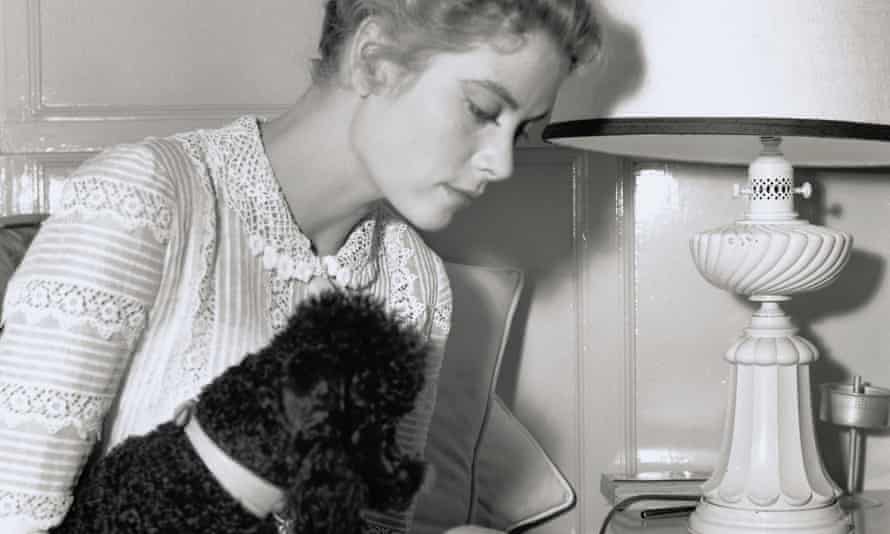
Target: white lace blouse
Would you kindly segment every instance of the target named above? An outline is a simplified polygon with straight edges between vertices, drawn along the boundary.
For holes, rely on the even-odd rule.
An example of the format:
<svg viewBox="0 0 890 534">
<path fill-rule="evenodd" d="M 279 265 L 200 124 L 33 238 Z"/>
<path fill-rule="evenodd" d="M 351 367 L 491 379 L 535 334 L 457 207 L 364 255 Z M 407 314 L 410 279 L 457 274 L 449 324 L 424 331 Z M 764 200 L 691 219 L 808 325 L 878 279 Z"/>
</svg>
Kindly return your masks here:
<svg viewBox="0 0 890 534">
<path fill-rule="evenodd" d="M 427 333 L 434 347 L 421 400 L 400 427 L 399 440 L 411 451 L 423 451 L 434 402 L 436 382 L 450 322 L 451 294 L 442 261 L 410 227 L 383 207 L 359 224 L 336 255 L 318 258 L 293 220 L 265 154 L 256 118 L 244 117 L 227 126 L 114 147 L 83 164 L 66 182 L 62 208 L 45 222 L 8 288 L 3 307 L 5 327 L 0 343 L 0 533 L 13 534 L 44 530 L 58 523 L 70 505 L 73 484 L 98 438 L 104 452 L 131 434 L 140 434 L 171 418 L 176 407 L 228 367 L 266 343 L 319 280 L 365 291 L 384 299 L 389 308 Z M 381 531 L 405 531 L 411 514 L 371 514 Z"/>
</svg>

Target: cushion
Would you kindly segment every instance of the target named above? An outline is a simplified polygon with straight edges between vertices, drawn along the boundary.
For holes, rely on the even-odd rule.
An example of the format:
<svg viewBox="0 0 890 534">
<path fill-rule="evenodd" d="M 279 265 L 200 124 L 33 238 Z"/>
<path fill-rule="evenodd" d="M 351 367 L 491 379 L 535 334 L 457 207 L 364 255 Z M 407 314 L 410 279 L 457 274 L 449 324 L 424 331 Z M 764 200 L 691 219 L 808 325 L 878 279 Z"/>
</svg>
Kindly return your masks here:
<svg viewBox="0 0 890 534">
<path fill-rule="evenodd" d="M 0 316 L 2 316 L 2 305 L 8 281 L 21 262 L 27 249 L 38 230 L 40 222 L 45 217 L 42 215 L 21 215 L 17 216 L 0 217 Z"/>
<path fill-rule="evenodd" d="M 436 405 L 431 424 L 425 455 L 434 468 L 434 483 L 418 497 L 411 532 L 418 534 L 439 534 L 449 528 L 478 521 L 488 527 L 503 530 L 541 521 L 570 507 L 575 498 L 569 487 L 570 500 L 566 495 L 568 484 L 527 430 L 495 396 L 495 387 L 502 357 L 523 284 L 523 273 L 517 269 L 465 265 L 445 262 L 453 293 L 452 326 L 440 375 Z M 504 487 L 515 487 L 516 491 L 502 492 Z M 492 491 L 503 493 L 491 496 Z"/>
<path fill-rule="evenodd" d="M 550 520 L 573 507 L 576 501 L 574 490 L 568 481 L 524 425 L 510 411 L 496 395 L 482 439 L 476 472 L 478 498 L 473 509 L 472 523 L 478 525 L 511 532 L 518 532 Z"/>
</svg>

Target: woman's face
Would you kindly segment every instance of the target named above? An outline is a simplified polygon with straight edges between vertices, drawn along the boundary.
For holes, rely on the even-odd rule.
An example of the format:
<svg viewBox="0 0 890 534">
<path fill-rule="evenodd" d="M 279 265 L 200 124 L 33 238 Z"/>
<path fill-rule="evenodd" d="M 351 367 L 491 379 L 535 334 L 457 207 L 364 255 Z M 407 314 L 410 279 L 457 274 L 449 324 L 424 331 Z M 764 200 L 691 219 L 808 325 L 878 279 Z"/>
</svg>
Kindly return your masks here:
<svg viewBox="0 0 890 534">
<path fill-rule="evenodd" d="M 522 48 L 505 51 L 485 43 L 467 52 L 437 54 L 431 58 L 426 68 L 402 88 L 373 93 L 363 100 L 352 124 L 352 143 L 376 190 L 411 223 L 424 230 L 436 230 L 447 226 L 455 212 L 482 194 L 488 183 L 510 177 L 513 171 L 513 150 L 516 139 L 529 122 L 544 118 L 552 106 L 559 87 L 568 72 L 568 61 L 546 34 L 538 32 L 527 35 Z"/>
</svg>

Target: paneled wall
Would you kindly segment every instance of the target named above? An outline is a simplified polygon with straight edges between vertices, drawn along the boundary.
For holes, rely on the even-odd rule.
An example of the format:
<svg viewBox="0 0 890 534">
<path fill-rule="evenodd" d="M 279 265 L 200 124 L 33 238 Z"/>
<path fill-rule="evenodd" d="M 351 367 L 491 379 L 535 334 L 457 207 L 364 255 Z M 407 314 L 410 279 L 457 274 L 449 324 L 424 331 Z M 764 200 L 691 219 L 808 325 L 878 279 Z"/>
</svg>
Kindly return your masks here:
<svg viewBox="0 0 890 534">
<path fill-rule="evenodd" d="M 446 230 L 427 236 L 445 258 L 473 263 L 516 266 L 525 269 L 529 278 L 497 389 L 573 481 L 581 496 L 577 508 L 562 518 L 535 530 L 542 533 L 596 532 L 607 508 L 598 491 L 601 472 L 709 469 L 719 445 L 729 371 L 721 355 L 748 321 L 751 305 L 710 286 L 696 272 L 688 253 L 688 239 L 694 232 L 725 224 L 741 216 L 744 204 L 731 198 L 731 183 L 744 181 L 744 168 L 625 161 L 599 154 L 585 154 L 531 143 L 518 151 L 516 177 L 493 187 Z M 244 112 L 275 115 L 292 101 L 308 81 L 307 67 L 317 36 L 321 1 L 265 0 L 260 3 L 229 1 L 0 0 L 0 215 L 51 210 L 65 175 L 87 155 L 110 144 L 222 123 Z M 890 386 L 890 331 L 884 325 L 890 313 L 890 286 L 885 279 L 885 258 L 890 248 L 890 169 L 871 171 L 798 171 L 816 186 L 816 196 L 799 209 L 810 220 L 853 232 L 857 242 L 850 264 L 833 287 L 794 299 L 788 306 L 807 337 L 821 349 L 824 357 L 813 366 L 814 383 L 845 380 L 856 373 L 877 385 Z M 866 437 L 865 478 L 867 487 L 890 488 L 890 437 L 885 434 Z M 818 425 L 825 459 L 836 479 L 844 481 L 845 443 L 840 429 Z"/>
<path fill-rule="evenodd" d="M 3 55 L 0 83 L 0 154 L 28 154 L 33 160 L 42 161 L 45 153 L 87 153 L 115 143 L 219 124 L 241 113 L 273 115 L 283 111 L 309 83 L 309 58 L 313 56 L 320 27 L 321 1 L 265 0 L 261 3 L 161 0 L 134 3 L 111 0 L 1 0 L 0 7 L 0 36 Z M 81 154 L 72 154 L 72 162 Z"/>
</svg>

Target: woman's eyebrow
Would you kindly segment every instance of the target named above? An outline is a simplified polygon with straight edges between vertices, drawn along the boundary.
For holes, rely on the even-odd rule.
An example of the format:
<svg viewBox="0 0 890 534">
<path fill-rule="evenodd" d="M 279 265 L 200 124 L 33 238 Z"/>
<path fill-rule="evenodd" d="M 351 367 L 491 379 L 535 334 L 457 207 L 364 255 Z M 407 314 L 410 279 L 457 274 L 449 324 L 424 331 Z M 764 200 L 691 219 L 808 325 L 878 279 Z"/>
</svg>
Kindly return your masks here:
<svg viewBox="0 0 890 534">
<path fill-rule="evenodd" d="M 502 99 L 511 110 L 516 110 L 520 107 L 514 96 L 502 85 L 492 80 L 481 79 L 469 79 L 467 80 L 462 80 L 463 83 L 470 83 L 484 88 L 494 93 Z"/>
<path fill-rule="evenodd" d="M 471 84 L 482 87 L 494 93 L 504 101 L 511 110 L 518 110 L 519 106 L 517 101 L 506 87 L 492 80 L 482 79 L 466 79 L 461 82 Z M 550 114 L 551 110 L 550 109 L 533 117 L 528 118 L 525 122 L 535 122 L 544 118 Z"/>
</svg>

